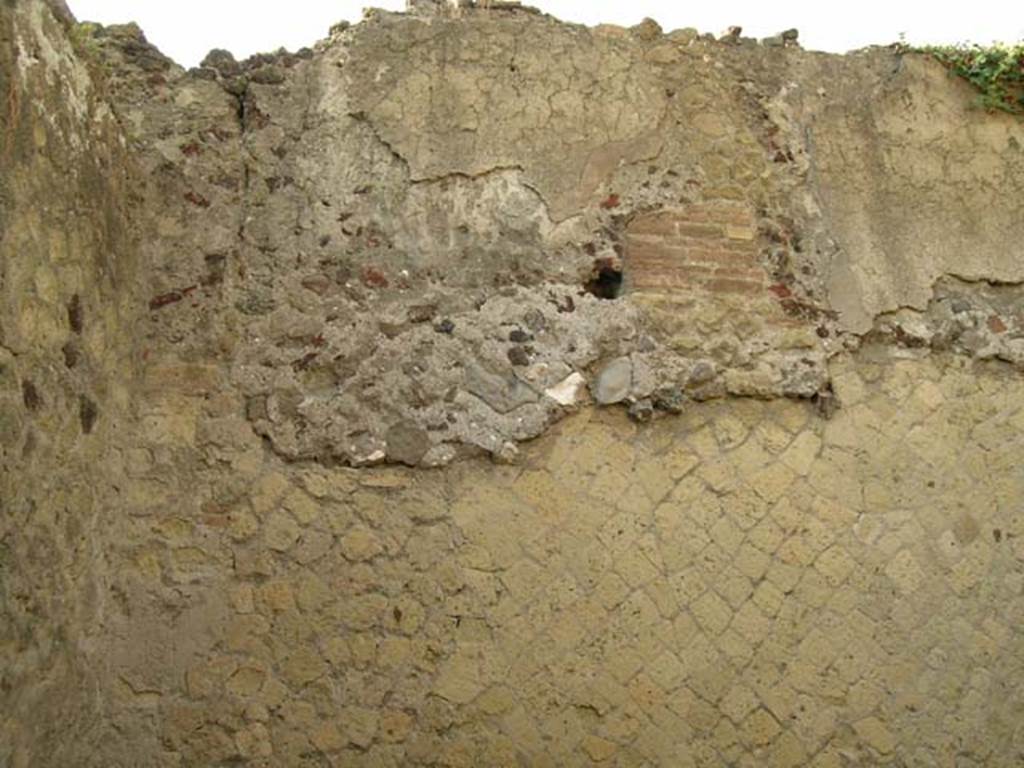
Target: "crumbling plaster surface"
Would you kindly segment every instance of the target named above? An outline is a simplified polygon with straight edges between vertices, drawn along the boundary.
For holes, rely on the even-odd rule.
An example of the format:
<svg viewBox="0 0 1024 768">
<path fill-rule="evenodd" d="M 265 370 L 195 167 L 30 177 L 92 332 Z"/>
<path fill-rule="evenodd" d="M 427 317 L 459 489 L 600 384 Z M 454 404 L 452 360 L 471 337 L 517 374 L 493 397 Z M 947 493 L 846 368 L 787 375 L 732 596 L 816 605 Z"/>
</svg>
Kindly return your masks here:
<svg viewBox="0 0 1024 768">
<path fill-rule="evenodd" d="M 595 35 L 587 28 L 563 24 L 552 18 L 521 14 L 494 14 L 481 20 L 467 37 L 462 19 L 436 18 L 431 24 L 416 16 L 404 16 L 389 23 L 364 25 L 353 33 L 351 47 L 337 51 L 336 66 L 342 67 L 346 109 L 366 118 L 383 141 L 408 164 L 412 182 L 460 175 L 473 177 L 503 168 L 519 168 L 558 222 L 577 215 L 595 200 L 595 193 L 617 168 L 657 159 L 666 143 L 671 100 L 656 64 L 643 60 L 634 41 L 616 36 Z M 365 54 L 370 51 L 389 51 L 387 61 Z M 334 111 L 337 101 L 323 103 L 326 112 Z"/>
<path fill-rule="evenodd" d="M 189 74 L 163 59 L 130 28 L 100 32 L 97 41 L 114 74 L 116 101 L 151 181 L 139 217 L 149 222 L 153 360 L 185 360 L 215 352 L 246 397 L 252 426 L 283 456 L 361 466 L 386 461 L 435 467 L 480 450 L 505 459 L 594 393 L 610 364 L 628 380 L 615 396 L 642 418 L 697 400 L 730 395 L 828 397 L 828 360 L 857 347 L 882 316 L 907 309 L 920 326 L 938 282 L 947 277 L 1020 284 L 1020 125 L 1010 118 L 973 114 L 969 95 L 935 65 L 881 49 L 845 57 L 695 39 L 687 30 L 666 35 L 650 23 L 631 30 L 572 26 L 522 8 L 397 15 L 374 11 L 357 27 L 340 26 L 313 51 L 237 63 L 219 54 Z M 1001 316 L 1002 337 L 981 326 L 986 354 L 1021 363 L 1020 317 Z M 603 301 L 582 289 L 601 270 L 622 272 L 625 296 Z M 651 215 L 675 220 L 651 230 Z"/>
<path fill-rule="evenodd" d="M 1024 189 L 1024 151 L 1019 120 L 1008 114 L 977 122 L 968 84 L 952 79 L 926 58 L 910 57 L 870 61 L 866 55 L 821 57 L 813 61 L 808 80 L 821 83 L 827 97 L 805 107 L 814 163 L 814 181 L 828 227 L 840 249 L 833 259 L 828 285 L 829 299 L 847 328 L 863 334 L 880 314 L 903 308 L 925 309 L 938 279 L 955 276 L 964 280 L 1020 284 L 1024 278 L 1020 238 Z"/>
</svg>

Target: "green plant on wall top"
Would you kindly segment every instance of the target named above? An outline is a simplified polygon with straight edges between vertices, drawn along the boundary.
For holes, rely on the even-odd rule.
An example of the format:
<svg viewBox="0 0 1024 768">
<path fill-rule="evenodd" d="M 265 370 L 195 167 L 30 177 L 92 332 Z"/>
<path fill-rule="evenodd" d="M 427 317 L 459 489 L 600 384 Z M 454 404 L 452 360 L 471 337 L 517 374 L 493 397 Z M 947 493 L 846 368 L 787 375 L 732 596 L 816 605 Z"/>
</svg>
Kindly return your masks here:
<svg viewBox="0 0 1024 768">
<path fill-rule="evenodd" d="M 930 55 L 944 65 L 953 73 L 969 81 L 980 91 L 980 102 L 982 107 L 991 111 L 1001 111 L 1024 116 L 1024 42 L 1013 44 L 997 44 L 986 46 L 964 44 L 952 46 L 928 46 L 912 49 Z"/>
<path fill-rule="evenodd" d="M 80 22 L 72 25 L 68 31 L 69 39 L 77 54 L 85 58 L 98 59 L 99 49 L 98 34 L 102 29 L 101 25 L 90 22 Z"/>
</svg>

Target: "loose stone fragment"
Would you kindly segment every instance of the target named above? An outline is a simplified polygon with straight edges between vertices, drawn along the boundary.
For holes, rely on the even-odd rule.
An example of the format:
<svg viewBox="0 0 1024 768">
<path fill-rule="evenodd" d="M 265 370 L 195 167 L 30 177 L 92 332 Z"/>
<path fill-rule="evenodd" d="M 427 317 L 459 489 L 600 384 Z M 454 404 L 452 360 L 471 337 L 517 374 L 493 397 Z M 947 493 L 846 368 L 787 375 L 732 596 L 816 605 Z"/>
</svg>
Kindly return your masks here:
<svg viewBox="0 0 1024 768">
<path fill-rule="evenodd" d="M 415 305 L 409 308 L 407 315 L 409 322 L 414 323 L 422 323 L 431 320 L 435 315 L 437 311 L 437 307 L 432 304 L 426 304 L 422 305 Z"/>
<path fill-rule="evenodd" d="M 513 366 L 521 367 L 529 365 L 530 361 L 530 355 L 524 347 L 517 345 L 509 349 L 507 355 L 509 360 Z"/>
<path fill-rule="evenodd" d="M 707 383 L 714 379 L 716 371 L 714 364 L 706 361 L 699 361 L 693 367 L 687 380 L 687 385 L 691 387 L 697 387 Z"/>
<path fill-rule="evenodd" d="M 430 448 L 431 442 L 428 435 L 424 430 L 409 422 L 401 422 L 391 427 L 386 433 L 387 453 L 387 458 L 392 461 L 410 466 L 417 466 Z"/>
<path fill-rule="evenodd" d="M 576 404 L 579 398 L 580 393 L 586 383 L 584 378 L 579 372 L 574 372 L 553 387 L 545 391 L 546 395 L 559 404 L 568 407 Z"/>
<path fill-rule="evenodd" d="M 467 389 L 486 403 L 494 410 L 502 414 L 511 412 L 517 408 L 537 400 L 537 393 L 530 387 L 513 376 L 502 376 L 488 372 L 478 365 L 474 365 L 467 370 Z"/>
<path fill-rule="evenodd" d="M 592 390 L 595 400 L 600 404 L 605 405 L 618 403 L 622 401 L 628 396 L 632 383 L 633 365 L 628 357 L 620 357 L 608 364 L 600 373 L 592 386 Z"/>
<path fill-rule="evenodd" d="M 501 447 L 492 455 L 496 463 L 503 464 L 515 464 L 520 456 L 520 452 L 518 447 L 514 442 L 508 441 L 501 445 Z"/>
<path fill-rule="evenodd" d="M 654 405 L 652 400 L 645 398 L 634 403 L 629 407 L 628 414 L 634 420 L 640 422 L 645 422 L 650 421 L 654 413 Z"/>
<path fill-rule="evenodd" d="M 686 397 L 679 387 L 669 387 L 658 391 L 653 398 L 653 404 L 656 409 L 673 414 L 677 414 L 682 413 Z"/>
</svg>

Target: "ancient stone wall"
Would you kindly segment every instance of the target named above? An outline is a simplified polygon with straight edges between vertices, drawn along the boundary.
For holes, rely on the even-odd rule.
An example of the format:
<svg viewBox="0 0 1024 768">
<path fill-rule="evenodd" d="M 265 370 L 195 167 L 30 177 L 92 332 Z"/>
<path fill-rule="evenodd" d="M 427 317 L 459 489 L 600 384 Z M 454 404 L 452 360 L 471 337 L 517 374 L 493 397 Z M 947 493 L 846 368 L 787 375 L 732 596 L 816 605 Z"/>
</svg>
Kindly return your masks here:
<svg viewBox="0 0 1024 768">
<path fill-rule="evenodd" d="M 640 426 L 620 411 L 582 411 L 527 448 L 515 467 L 472 460 L 430 472 L 293 465 L 267 452 L 237 417 L 231 434 L 209 406 L 180 419 L 179 438 L 162 437 L 169 454 L 192 455 L 193 469 L 182 476 L 180 463 L 158 463 L 139 479 L 161 490 L 112 550 L 134 607 L 110 653 L 117 673 L 117 746 L 105 764 L 131 764 L 135 754 L 158 755 L 165 765 L 602 765 L 705 766 L 988 765 L 1012 763 L 1022 746 L 1024 535 L 1024 481 L 1017 470 L 1024 434 L 1024 391 L 1019 375 L 996 365 L 978 370 L 953 357 L 918 361 L 852 360 L 832 370 L 843 407 L 827 422 L 810 403 L 732 399 L 689 407 L 679 416 Z M 201 449 L 189 443 L 198 420 Z"/>
<path fill-rule="evenodd" d="M 121 466 L 121 436 L 128 432 L 133 373 L 137 361 L 133 330 L 138 313 L 134 306 L 135 257 L 126 216 L 131 189 L 128 160 L 121 131 L 94 75 L 78 56 L 74 22 L 64 9 L 36 3 L 4 4 L 0 16 L 0 340 L 0 765 L 78 765 L 101 729 L 106 681 L 101 668 L 106 641 L 104 621 L 109 605 L 120 598 L 106 577 L 111 565 L 103 537 L 108 524 L 127 513 L 123 500 L 128 488 Z"/>
<path fill-rule="evenodd" d="M 842 57 L 656 28 L 575 27 L 507 2 L 457 10 L 417 1 L 407 15 L 371 11 L 359 26 L 340 25 L 313 49 L 237 61 L 220 51 L 187 73 L 148 44 L 138 27 L 80 27 L 54 3 L 0 6 L 7 51 L 0 254 L 0 459 L 0 766 L 429 766 L 1010 765 L 1024 753 L 1024 479 L 1016 468 L 1024 443 L 1024 126 L 1015 118 L 975 111 L 970 90 L 925 58 L 879 48 Z"/>
</svg>

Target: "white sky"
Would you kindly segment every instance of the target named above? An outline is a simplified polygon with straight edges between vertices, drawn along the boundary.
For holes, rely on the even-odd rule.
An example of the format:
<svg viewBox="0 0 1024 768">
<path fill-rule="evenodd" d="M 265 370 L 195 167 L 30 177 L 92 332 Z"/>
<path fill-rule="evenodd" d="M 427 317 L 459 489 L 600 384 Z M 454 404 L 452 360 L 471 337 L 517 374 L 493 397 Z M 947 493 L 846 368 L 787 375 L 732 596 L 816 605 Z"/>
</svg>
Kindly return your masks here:
<svg viewBox="0 0 1024 768">
<path fill-rule="evenodd" d="M 910 43 L 934 43 L 1016 41 L 1024 39 L 1024 0 L 996 0 L 969 2 L 907 0 L 777 0 L 773 2 L 736 0 L 526 0 L 558 18 L 592 25 L 604 22 L 630 26 L 648 16 L 658 21 L 666 31 L 687 26 L 718 34 L 732 24 L 744 26 L 744 35 L 763 37 L 793 26 L 800 29 L 801 43 L 807 48 L 840 52 L 869 45 L 894 43 L 903 32 Z M 137 21 L 151 42 L 182 65 L 193 66 L 212 48 L 227 48 L 239 58 L 284 47 L 293 51 L 326 36 L 330 25 L 341 20 L 357 21 L 365 4 L 392 10 L 404 10 L 405 0 L 267 0 L 67 0 L 79 21 L 97 21 L 105 24 Z"/>
</svg>

